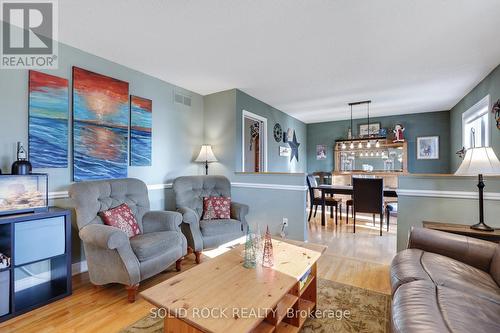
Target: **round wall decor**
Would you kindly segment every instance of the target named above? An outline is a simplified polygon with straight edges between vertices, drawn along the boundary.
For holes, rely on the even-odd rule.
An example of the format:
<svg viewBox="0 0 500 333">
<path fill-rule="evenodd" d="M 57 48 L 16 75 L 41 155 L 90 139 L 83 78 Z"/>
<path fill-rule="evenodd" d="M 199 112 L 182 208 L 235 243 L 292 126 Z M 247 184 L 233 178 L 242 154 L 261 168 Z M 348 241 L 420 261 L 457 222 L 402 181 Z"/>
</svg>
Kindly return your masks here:
<svg viewBox="0 0 500 333">
<path fill-rule="evenodd" d="M 278 123 L 277 122 L 274 126 L 273 130 L 274 138 L 276 142 L 280 142 L 283 136 L 283 131 L 280 124 Z"/>
</svg>

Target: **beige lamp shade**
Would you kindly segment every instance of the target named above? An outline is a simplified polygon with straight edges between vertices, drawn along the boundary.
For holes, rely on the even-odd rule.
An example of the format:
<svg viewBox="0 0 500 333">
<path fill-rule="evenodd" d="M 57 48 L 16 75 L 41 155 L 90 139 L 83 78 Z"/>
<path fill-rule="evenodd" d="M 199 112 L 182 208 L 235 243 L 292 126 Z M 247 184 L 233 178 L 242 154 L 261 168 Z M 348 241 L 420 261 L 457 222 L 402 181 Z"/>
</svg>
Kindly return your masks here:
<svg viewBox="0 0 500 333">
<path fill-rule="evenodd" d="M 195 161 L 196 162 L 216 162 L 217 160 L 214 154 L 213 153 L 211 145 L 202 145 L 200 152 L 198 156 Z"/>
<path fill-rule="evenodd" d="M 480 174 L 487 175 L 500 175 L 500 162 L 491 147 L 476 147 L 476 148 L 467 149 L 465 157 L 463 161 L 458 169 L 455 173 L 455 175 L 466 176 L 476 176 Z"/>
</svg>

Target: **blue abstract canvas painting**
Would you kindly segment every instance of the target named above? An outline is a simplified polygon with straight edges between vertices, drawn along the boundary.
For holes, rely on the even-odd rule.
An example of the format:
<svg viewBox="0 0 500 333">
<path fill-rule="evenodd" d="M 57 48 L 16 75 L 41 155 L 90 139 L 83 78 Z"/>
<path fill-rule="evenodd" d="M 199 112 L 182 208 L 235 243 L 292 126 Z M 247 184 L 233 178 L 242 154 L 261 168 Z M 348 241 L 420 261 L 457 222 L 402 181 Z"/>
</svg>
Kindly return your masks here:
<svg viewBox="0 0 500 333">
<path fill-rule="evenodd" d="M 85 70 L 77 67 L 73 67 L 73 181 L 123 178 L 127 177 L 128 165 L 128 160 L 129 92 L 129 83 Z"/>
<path fill-rule="evenodd" d="M 29 133 L 28 146 L 29 160 L 34 168 L 66 168 L 68 165 L 68 113 L 69 103 L 68 80 L 66 79 L 50 75 L 35 71 L 29 71 Z"/>
<path fill-rule="evenodd" d="M 131 125 L 130 130 L 130 166 L 152 166 L 152 102 L 151 100 L 135 96 L 131 96 L 130 101 L 130 121 Z"/>
</svg>

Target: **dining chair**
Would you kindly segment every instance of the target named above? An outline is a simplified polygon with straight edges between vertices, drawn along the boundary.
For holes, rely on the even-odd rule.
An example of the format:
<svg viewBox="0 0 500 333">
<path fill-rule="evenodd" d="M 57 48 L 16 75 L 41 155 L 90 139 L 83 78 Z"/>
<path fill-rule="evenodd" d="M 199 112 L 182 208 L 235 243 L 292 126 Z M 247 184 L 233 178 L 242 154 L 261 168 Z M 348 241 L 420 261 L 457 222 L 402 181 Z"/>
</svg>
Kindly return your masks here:
<svg viewBox="0 0 500 333">
<path fill-rule="evenodd" d="M 310 211 L 308 219 L 309 222 L 312 216 L 313 206 L 314 208 L 314 218 L 316 216 L 318 205 L 322 205 L 322 200 L 321 196 L 317 196 L 315 192 L 315 188 L 319 186 L 318 185 L 316 179 L 313 175 L 307 175 L 306 179 L 309 191 L 310 203 Z M 338 224 L 338 219 L 339 207 L 342 211 L 342 200 L 332 197 L 325 197 L 325 206 L 330 207 L 330 217 L 333 218 L 333 210 L 335 207 L 335 223 Z"/>
<path fill-rule="evenodd" d="M 319 179 L 319 184 L 322 185 L 331 185 L 332 183 L 332 174 L 331 172 L 317 171 L 318 172 L 313 172 L 312 174 L 315 178 Z"/>
<path fill-rule="evenodd" d="M 369 213 L 373 214 L 373 220 L 375 224 L 375 214 L 380 215 L 380 236 L 382 236 L 382 228 L 384 211 L 383 178 L 353 178 L 353 226 L 353 231 L 355 234 L 356 228 L 356 213 Z"/>
</svg>

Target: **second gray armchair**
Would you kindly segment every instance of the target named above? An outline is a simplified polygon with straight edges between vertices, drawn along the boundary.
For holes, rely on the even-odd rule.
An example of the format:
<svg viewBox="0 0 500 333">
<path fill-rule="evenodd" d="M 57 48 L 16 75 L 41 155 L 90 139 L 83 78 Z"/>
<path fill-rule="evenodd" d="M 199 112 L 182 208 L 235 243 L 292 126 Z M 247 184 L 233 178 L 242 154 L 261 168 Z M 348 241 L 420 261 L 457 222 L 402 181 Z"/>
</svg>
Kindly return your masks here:
<svg viewBox="0 0 500 333">
<path fill-rule="evenodd" d="M 243 204 L 231 202 L 231 219 L 211 220 L 202 220 L 203 208 L 203 197 L 214 196 L 220 196 L 231 197 L 231 186 L 229 181 L 226 177 L 220 176 L 187 176 L 175 179 L 173 186 L 176 202 L 177 210 L 183 215 L 183 222 L 181 225 L 181 229 L 187 239 L 188 245 L 188 250 L 194 252 L 196 256 L 196 262 L 199 263 L 202 250 L 216 247 L 220 245 L 245 235 L 248 227 L 246 220 L 246 216 L 248 212 L 248 206 Z"/>
</svg>

